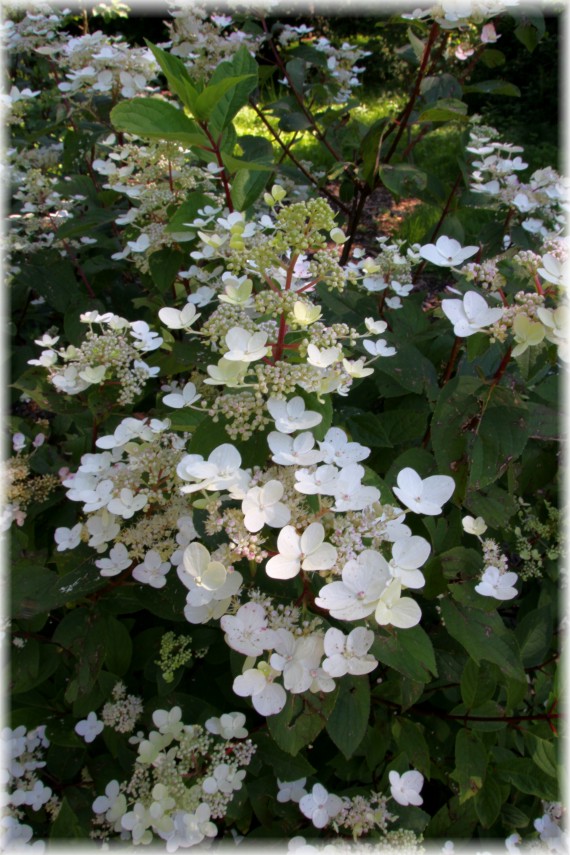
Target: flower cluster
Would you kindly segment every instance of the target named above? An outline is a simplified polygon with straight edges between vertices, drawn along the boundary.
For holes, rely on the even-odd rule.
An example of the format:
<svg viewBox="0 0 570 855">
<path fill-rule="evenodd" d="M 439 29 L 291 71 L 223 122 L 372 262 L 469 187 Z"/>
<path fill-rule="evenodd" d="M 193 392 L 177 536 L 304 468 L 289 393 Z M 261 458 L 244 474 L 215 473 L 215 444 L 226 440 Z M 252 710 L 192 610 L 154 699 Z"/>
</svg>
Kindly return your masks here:
<svg viewBox="0 0 570 855">
<path fill-rule="evenodd" d="M 32 828 L 23 822 L 26 817 L 26 807 L 36 812 L 44 808 L 49 809 L 52 814 L 57 811 L 59 802 L 53 795 L 51 788 L 45 785 L 37 773 L 46 765 L 43 755 L 50 743 L 45 734 L 46 726 L 40 726 L 28 731 L 22 724 L 14 729 L 6 727 L 1 731 L 2 755 L 5 765 L 3 772 L 3 782 L 5 789 L 0 826 L 1 841 L 4 849 L 18 848 L 28 843 L 32 836 Z M 42 852 L 44 847 L 42 843 L 36 842 L 29 847 L 35 851 Z"/>
<path fill-rule="evenodd" d="M 97 797 L 92 805 L 95 815 L 92 836 L 105 840 L 118 836 L 135 844 L 148 844 L 159 839 L 165 841 L 168 853 L 199 844 L 206 839 L 215 837 L 219 829 L 212 819 L 223 819 L 235 792 L 241 789 L 246 767 L 250 762 L 255 749 L 243 726 L 245 718 L 238 712 L 207 721 L 205 729 L 198 725 L 184 725 L 180 706 L 168 710 L 156 709 L 151 717 L 156 728 L 138 742 L 138 756 L 130 781 L 111 780 L 105 790 L 105 794 Z"/>
<path fill-rule="evenodd" d="M 35 342 L 44 348 L 39 358 L 29 360 L 29 364 L 41 366 L 47 369 L 50 381 L 59 392 L 74 395 L 86 390 L 91 386 L 111 381 L 119 386 L 117 401 L 123 404 L 130 403 L 137 397 L 149 378 L 156 375 L 158 369 L 152 368 L 140 358 L 142 354 L 155 350 L 164 340 L 143 321 L 130 322 L 112 313 L 101 314 L 94 311 L 81 315 L 81 321 L 89 325 L 89 330 L 82 345 L 78 349 L 71 344 L 65 349 L 55 350 L 54 345 L 59 341 L 59 336 L 44 336 Z M 93 329 L 93 324 L 98 324 L 102 331 L 97 334 Z"/>
</svg>

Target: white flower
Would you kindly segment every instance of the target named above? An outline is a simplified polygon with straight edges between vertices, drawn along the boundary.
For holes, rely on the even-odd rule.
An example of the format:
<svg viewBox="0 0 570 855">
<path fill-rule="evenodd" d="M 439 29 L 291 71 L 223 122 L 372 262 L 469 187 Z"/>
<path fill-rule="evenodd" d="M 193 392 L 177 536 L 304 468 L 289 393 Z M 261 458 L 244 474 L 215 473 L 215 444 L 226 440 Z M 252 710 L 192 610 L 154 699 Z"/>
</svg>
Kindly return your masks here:
<svg viewBox="0 0 570 855">
<path fill-rule="evenodd" d="M 205 778 L 202 783 L 202 788 L 204 792 L 210 795 L 219 792 L 227 794 L 240 790 L 246 773 L 243 769 L 238 771 L 236 768 L 224 763 L 220 763 L 213 769 L 213 774 Z"/>
<path fill-rule="evenodd" d="M 228 361 L 236 361 L 249 363 L 261 359 L 267 355 L 268 349 L 266 344 L 267 340 L 267 333 L 262 331 L 254 333 L 250 333 L 246 330 L 240 327 L 232 327 L 225 336 L 225 340 L 228 350 L 223 357 Z"/>
<path fill-rule="evenodd" d="M 164 325 L 171 329 L 188 329 L 201 315 L 197 313 L 195 303 L 189 302 L 180 310 L 168 307 L 161 308 L 158 313 L 160 319 Z"/>
<path fill-rule="evenodd" d="M 95 712 L 89 712 L 87 719 L 79 721 L 74 728 L 75 732 L 84 739 L 86 743 L 90 743 L 94 741 L 97 736 L 103 731 L 104 727 L 103 722 L 98 720 Z"/>
<path fill-rule="evenodd" d="M 132 560 L 125 545 L 121 543 L 116 543 L 110 551 L 108 558 L 103 558 L 95 561 L 95 565 L 100 569 L 102 576 L 114 576 L 131 566 Z"/>
<path fill-rule="evenodd" d="M 316 522 L 309 525 L 300 537 L 292 526 L 285 526 L 281 531 L 277 540 L 277 545 L 279 554 L 268 560 L 266 567 L 267 575 L 272 578 L 289 579 L 297 575 L 301 569 L 310 571 L 319 570 L 326 570 L 333 567 L 337 558 L 337 549 L 330 544 L 324 542 L 325 530 L 320 523 Z"/>
<path fill-rule="evenodd" d="M 152 331 L 147 323 L 143 321 L 135 321 L 130 324 L 131 328 L 131 334 L 136 341 L 134 346 L 142 351 L 156 350 L 163 342 L 163 338 L 159 336 L 156 332 Z"/>
<path fill-rule="evenodd" d="M 299 395 L 287 401 L 275 398 L 270 398 L 267 402 L 267 409 L 274 420 L 277 431 L 282 433 L 289 434 L 299 430 L 306 430 L 319 424 L 322 420 L 322 415 L 314 411 L 309 411 L 305 410 L 305 402 Z"/>
<path fill-rule="evenodd" d="M 487 525 L 482 517 L 473 518 L 472 516 L 467 515 L 462 520 L 462 525 L 465 532 L 479 537 L 481 535 L 487 530 Z"/>
<path fill-rule="evenodd" d="M 321 452 L 314 449 L 315 439 L 311 432 L 304 432 L 295 437 L 272 430 L 267 437 L 268 446 L 273 453 L 272 460 L 279 465 L 288 466 L 292 465 L 303 466 L 309 466 L 321 461 L 322 457 Z"/>
<path fill-rule="evenodd" d="M 441 476 L 437 475 L 422 479 L 412 468 L 406 467 L 397 476 L 397 487 L 393 487 L 393 492 L 404 505 L 414 512 L 429 515 L 439 515 L 442 511 L 442 505 L 450 499 L 455 489 L 455 481 L 449 476 Z"/>
<path fill-rule="evenodd" d="M 133 491 L 127 488 L 123 488 L 120 492 L 119 497 L 115 497 L 108 503 L 107 508 L 109 512 L 122 517 L 125 519 L 129 519 L 138 511 L 145 507 L 148 498 L 146 494 L 142 493 L 134 494 Z"/>
<path fill-rule="evenodd" d="M 289 522 L 291 515 L 289 508 L 283 503 L 279 501 L 284 493 L 284 487 L 282 483 L 276 480 L 272 480 L 261 486 L 255 486 L 247 492 L 242 502 L 243 522 L 246 529 L 251 532 L 258 532 L 266 525 L 276 528 L 281 528 Z"/>
<path fill-rule="evenodd" d="M 92 810 L 98 814 L 105 813 L 105 819 L 114 826 L 114 831 L 120 831 L 121 827 L 120 820 L 123 815 L 127 812 L 127 804 L 125 795 L 120 792 L 120 786 L 118 780 L 113 780 L 105 787 L 105 795 L 97 797 L 92 804 Z"/>
<path fill-rule="evenodd" d="M 209 551 L 201 543 L 193 542 L 184 549 L 183 556 L 183 566 L 179 566 L 177 570 L 178 575 L 183 584 L 192 591 L 196 585 L 204 588 L 208 592 L 215 592 L 224 586 L 228 574 L 225 566 L 220 561 L 212 561 Z M 205 601 L 209 601 L 211 597 L 207 596 Z"/>
<path fill-rule="evenodd" d="M 64 551 L 70 549 L 75 549 L 79 544 L 81 540 L 81 534 L 83 526 L 80 522 L 71 529 L 61 527 L 56 529 L 54 535 L 55 542 L 58 544 L 57 551 Z"/>
<path fill-rule="evenodd" d="M 427 540 L 422 537 L 415 535 L 400 539 L 393 544 L 392 551 L 392 559 L 389 564 L 392 575 L 408 588 L 421 588 L 425 583 L 425 579 L 419 568 L 427 561 L 431 548 Z"/>
<path fill-rule="evenodd" d="M 412 598 L 401 597 L 402 585 L 397 579 L 393 579 L 386 587 L 380 597 L 375 610 L 375 619 L 380 626 L 392 625 L 398 628 L 406 629 L 417 625 L 421 619 L 422 614 L 419 605 Z"/>
<path fill-rule="evenodd" d="M 372 334 L 381 334 L 386 331 L 387 327 L 387 322 L 382 320 L 376 320 L 371 317 L 367 317 L 365 320 L 365 325 L 368 332 Z"/>
<path fill-rule="evenodd" d="M 270 658 L 271 667 L 278 671 L 282 672 L 285 689 L 295 694 L 309 690 L 316 675 L 324 649 L 323 644 L 323 637 L 319 634 L 297 637 L 287 629 L 281 628 L 275 631 L 276 640 L 275 645 L 275 651 Z"/>
<path fill-rule="evenodd" d="M 457 240 L 442 235 L 436 242 L 436 244 L 427 244 L 422 246 L 419 251 L 421 257 L 426 260 L 438 266 L 447 267 L 456 267 L 461 264 L 468 258 L 478 252 L 479 246 L 468 246 L 463 249 Z"/>
<path fill-rule="evenodd" d="M 365 349 L 374 357 L 382 356 L 385 357 L 389 357 L 396 354 L 396 349 L 387 345 L 386 341 L 381 339 L 374 342 L 367 339 L 362 342 Z"/>
<path fill-rule="evenodd" d="M 564 279 L 565 267 L 556 257 L 551 254 L 545 254 L 542 258 L 543 267 L 537 269 L 542 278 L 560 287 L 565 285 Z"/>
<path fill-rule="evenodd" d="M 475 591 L 483 596 L 489 596 L 499 600 L 508 600 L 512 599 L 518 595 L 518 591 L 514 586 L 518 580 L 518 575 L 513 572 L 509 572 L 501 573 L 497 567 L 492 566 L 488 566 L 484 571 L 479 584 L 475 586 Z"/>
<path fill-rule="evenodd" d="M 235 616 L 225 615 L 220 619 L 220 624 L 225 633 L 225 640 L 228 646 L 244 655 L 256 657 L 262 654 L 264 650 L 273 648 L 275 641 L 275 632 L 268 628 L 266 611 L 259 603 L 249 602 L 239 608 Z"/>
<path fill-rule="evenodd" d="M 197 394 L 195 384 L 189 381 L 179 392 L 174 392 L 166 395 L 163 399 L 163 404 L 176 409 L 180 409 L 186 407 L 190 407 L 200 399 L 201 395 Z"/>
<path fill-rule="evenodd" d="M 151 549 L 146 554 L 143 563 L 135 567 L 132 573 L 133 578 L 142 583 L 147 584 L 154 588 L 162 588 L 166 583 L 166 575 L 169 571 L 171 567 L 170 561 L 162 562 L 160 554 L 155 550 Z"/>
<path fill-rule="evenodd" d="M 317 467 L 314 471 L 304 468 L 300 469 L 295 472 L 296 483 L 295 488 L 300 492 L 307 495 L 333 495 L 338 486 L 337 479 L 339 471 L 334 465 L 328 464 Z"/>
<path fill-rule="evenodd" d="M 363 510 L 378 501 L 380 497 L 380 491 L 375 487 L 362 485 L 361 480 L 364 475 L 364 469 L 359 463 L 349 463 L 339 472 L 335 484 L 331 489 L 335 498 L 334 511 L 339 512 Z"/>
<path fill-rule="evenodd" d="M 244 726 L 246 719 L 245 714 L 238 712 L 232 712 L 227 714 L 223 714 L 219 717 L 213 717 L 206 720 L 205 725 L 206 729 L 211 733 L 218 735 L 227 740 L 247 737 L 248 731 Z"/>
<path fill-rule="evenodd" d="M 391 795 L 397 803 L 403 806 L 414 805 L 418 806 L 423 803 L 423 799 L 419 794 L 423 786 L 424 779 L 422 774 L 415 770 L 408 771 L 401 776 L 394 770 L 390 770 L 389 776 Z"/>
<path fill-rule="evenodd" d="M 333 464 L 340 468 L 344 467 L 362 460 L 370 455 L 370 449 L 355 442 L 349 442 L 346 433 L 339 428 L 333 427 L 327 431 L 323 441 L 318 443 L 322 453 L 322 461 L 326 464 Z"/>
<path fill-rule="evenodd" d="M 251 696 L 253 706 L 260 715 L 266 716 L 278 714 L 284 708 L 287 698 L 286 692 L 282 686 L 273 682 L 274 677 L 278 674 L 266 663 L 262 662 L 255 669 L 247 669 L 243 674 L 236 677 L 233 684 L 233 691 L 241 697 Z"/>
<path fill-rule="evenodd" d="M 291 801 L 299 803 L 300 799 L 308 793 L 305 789 L 306 777 L 289 782 L 283 782 L 277 779 L 278 788 L 277 801 L 281 803 L 285 803 Z"/>
<path fill-rule="evenodd" d="M 389 566 L 383 556 L 371 549 L 365 549 L 356 558 L 346 563 L 342 572 L 342 581 L 336 581 L 325 585 L 315 599 L 316 605 L 328 610 L 333 618 L 344 620 L 358 620 L 366 617 L 374 612 L 382 594 L 391 579 Z"/>
<path fill-rule="evenodd" d="M 114 515 L 111 514 L 104 510 L 101 515 L 95 515 L 88 518 L 86 522 L 86 526 L 90 535 L 88 545 L 101 551 L 104 551 L 108 542 L 112 540 L 119 534 L 120 526 L 116 523 Z"/>
<path fill-rule="evenodd" d="M 324 651 L 327 657 L 323 660 L 322 667 L 331 677 L 340 677 L 346 674 L 359 675 L 369 673 L 378 665 L 377 660 L 368 651 L 374 641 L 374 633 L 364 627 L 358 627 L 351 631 L 347 637 L 338 629 L 332 627 L 327 630 L 324 639 Z"/>
<path fill-rule="evenodd" d="M 475 291 L 468 291 L 461 300 L 457 299 L 444 299 L 441 304 L 443 312 L 454 325 L 454 334 L 459 337 L 465 337 L 475 334 L 482 329 L 495 323 L 502 317 L 505 310 L 501 307 L 490 308 L 483 297 Z"/>
<path fill-rule="evenodd" d="M 312 365 L 319 368 L 327 368 L 339 361 L 342 357 L 342 349 L 338 346 L 327 348 L 319 348 L 313 344 L 309 344 L 307 350 L 307 362 Z"/>
<path fill-rule="evenodd" d="M 339 813 L 343 806 L 341 798 L 328 792 L 321 784 L 315 784 L 311 793 L 302 797 L 299 803 L 299 807 L 304 815 L 311 820 L 316 828 L 324 828 L 329 822 L 333 818 Z"/>
<path fill-rule="evenodd" d="M 229 361 L 223 356 L 218 362 L 216 366 L 210 365 L 206 368 L 209 377 L 204 380 L 204 383 L 210 385 L 226 385 L 230 388 L 236 388 L 243 384 L 244 379 L 247 372 L 247 364 L 243 362 L 233 362 Z"/>
<path fill-rule="evenodd" d="M 222 490 L 228 490 L 232 498 L 243 498 L 249 485 L 250 477 L 245 471 L 240 469 L 241 461 L 241 456 L 238 450 L 231 444 L 225 443 L 213 450 L 206 461 L 199 455 L 193 454 L 184 456 L 178 464 L 176 470 L 179 477 L 188 481 L 193 480 L 198 483 L 183 486 L 180 492 L 187 493 L 205 489 L 213 491 Z"/>
<path fill-rule="evenodd" d="M 352 361 L 345 359 L 342 362 L 344 369 L 351 378 L 357 379 L 362 378 L 374 373 L 374 369 L 370 367 L 365 367 L 365 357 L 361 357 L 360 359 Z"/>
</svg>

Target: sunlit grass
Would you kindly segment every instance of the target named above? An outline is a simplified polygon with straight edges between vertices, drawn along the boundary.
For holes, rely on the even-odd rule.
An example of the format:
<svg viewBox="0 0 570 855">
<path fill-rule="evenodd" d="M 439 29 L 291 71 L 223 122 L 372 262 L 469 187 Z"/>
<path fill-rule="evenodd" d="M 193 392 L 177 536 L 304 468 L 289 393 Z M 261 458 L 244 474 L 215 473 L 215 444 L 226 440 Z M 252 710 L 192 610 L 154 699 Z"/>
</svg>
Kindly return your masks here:
<svg viewBox="0 0 570 855">
<path fill-rule="evenodd" d="M 405 103 L 405 94 L 385 93 L 381 95 L 362 93 L 361 102 L 350 110 L 351 117 L 366 126 L 370 126 L 377 120 L 386 116 L 395 116 Z M 316 139 L 310 130 L 295 133 L 279 131 L 280 137 L 285 145 L 295 139 L 293 151 L 297 159 L 310 161 L 317 167 L 332 165 L 332 157 L 323 145 Z M 249 135 L 262 136 L 270 141 L 278 158 L 282 153 L 282 149 L 251 107 L 244 107 L 235 118 L 234 122 L 238 135 Z M 341 104 L 331 109 L 338 113 L 339 121 L 345 114 L 347 109 Z M 279 119 L 266 116 L 274 128 L 277 129 Z M 356 89 L 355 94 L 358 99 L 359 93 Z"/>
</svg>

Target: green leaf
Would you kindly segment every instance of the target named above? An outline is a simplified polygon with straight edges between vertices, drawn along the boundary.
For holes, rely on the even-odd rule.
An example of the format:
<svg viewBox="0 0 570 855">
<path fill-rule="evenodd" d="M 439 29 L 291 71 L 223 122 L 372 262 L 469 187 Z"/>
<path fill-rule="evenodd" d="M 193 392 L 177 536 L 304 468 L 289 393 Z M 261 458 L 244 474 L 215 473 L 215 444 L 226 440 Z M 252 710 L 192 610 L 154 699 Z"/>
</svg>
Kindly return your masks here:
<svg viewBox="0 0 570 855">
<path fill-rule="evenodd" d="M 64 795 L 56 818 L 51 825 L 49 835 L 51 840 L 66 839 L 87 839 L 90 837 L 89 828 L 77 815 L 70 805 L 68 800 Z"/>
<path fill-rule="evenodd" d="M 103 615 L 103 630 L 106 648 L 105 655 L 105 663 L 109 671 L 119 676 L 123 676 L 128 670 L 131 660 L 133 646 L 129 632 L 123 623 L 110 615 Z"/>
<path fill-rule="evenodd" d="M 382 425 L 381 418 L 375 413 L 362 413 L 349 416 L 345 424 L 351 435 L 353 440 L 364 444 L 369 447 L 374 447 L 391 448 L 392 444 L 389 439 Z"/>
<path fill-rule="evenodd" d="M 382 164 L 379 170 L 379 178 L 387 189 L 398 196 L 414 195 L 417 191 L 425 188 L 427 183 L 427 177 L 426 173 L 417 167 L 410 164 L 403 163 L 393 166 Z"/>
<path fill-rule="evenodd" d="M 515 85 L 505 80 L 488 80 L 464 86 L 464 93 L 478 93 L 498 95 L 504 95 L 514 97 L 520 97 L 521 93 L 519 88 Z"/>
<path fill-rule="evenodd" d="M 366 675 L 354 677 L 347 674 L 339 680 L 339 691 L 336 703 L 326 725 L 327 732 L 335 744 L 347 759 L 351 757 L 365 736 L 370 710 L 370 687 Z"/>
<path fill-rule="evenodd" d="M 494 68 L 505 64 L 506 60 L 505 54 L 500 50 L 493 48 L 486 48 L 480 55 L 479 59 L 487 68 Z"/>
<path fill-rule="evenodd" d="M 117 130 L 135 134 L 144 138 L 177 142 L 196 147 L 204 148 L 209 146 L 209 141 L 193 120 L 171 104 L 157 98 L 141 98 L 120 102 L 111 111 L 111 121 Z"/>
<path fill-rule="evenodd" d="M 338 686 L 333 692 L 320 695 L 309 693 L 299 695 L 289 694 L 284 708 L 279 714 L 270 716 L 266 719 L 269 732 L 279 747 L 284 751 L 294 756 L 304 747 L 313 741 L 325 727 L 335 705 L 339 690 Z"/>
<path fill-rule="evenodd" d="M 184 105 L 193 113 L 199 94 L 197 89 L 192 82 L 184 62 L 173 54 L 165 51 L 145 39 L 147 45 L 155 57 L 168 82 L 169 87 L 172 93 L 178 96 Z"/>
<path fill-rule="evenodd" d="M 438 676 L 433 647 L 430 638 L 419 625 L 405 630 L 393 629 L 390 635 L 378 634 L 370 652 L 380 661 L 403 674 L 412 680 L 428 683 L 431 679 L 431 675 Z"/>
<path fill-rule="evenodd" d="M 262 758 L 263 762 L 271 767 L 276 777 L 283 781 L 293 781 L 313 774 L 316 770 L 304 756 L 298 754 L 294 757 L 279 748 L 267 732 L 258 732 L 252 735 L 252 740 L 257 747 L 257 756 Z"/>
<path fill-rule="evenodd" d="M 559 775 L 559 771 L 557 761 L 557 753 L 554 744 L 531 733 L 526 732 L 523 737 L 529 748 L 529 752 L 534 763 L 544 772 L 551 777 L 558 779 Z"/>
<path fill-rule="evenodd" d="M 258 85 L 258 65 L 245 46 L 241 46 L 229 62 L 220 62 L 210 80 L 210 87 L 222 80 L 227 76 L 239 77 L 243 78 L 241 83 L 236 84 L 234 88 L 218 99 L 217 104 L 210 114 L 209 123 L 215 133 L 226 128 L 241 108 L 247 104 L 250 95 Z"/>
<path fill-rule="evenodd" d="M 171 248 L 166 248 L 153 252 L 149 257 L 149 269 L 153 282 L 161 295 L 168 290 L 172 285 L 177 276 L 179 270 L 183 269 L 186 258 L 185 254 Z"/>
<path fill-rule="evenodd" d="M 400 750 L 408 755 L 411 765 L 429 779 L 431 773 L 430 754 L 429 748 L 420 725 L 400 715 L 392 725 L 392 732 Z"/>
<path fill-rule="evenodd" d="M 226 77 L 218 82 L 207 86 L 198 96 L 194 103 L 192 110 L 193 115 L 202 120 L 208 120 L 210 116 L 222 98 L 236 88 L 241 83 L 248 81 L 254 89 L 257 82 L 256 76 L 252 74 L 242 74 L 231 77 Z M 217 130 L 223 129 L 218 126 Z"/>
<path fill-rule="evenodd" d="M 504 800 L 502 789 L 493 774 L 488 773 L 486 777 L 483 786 L 476 795 L 474 801 L 475 809 L 480 822 L 484 828 L 490 828 L 497 819 L 501 811 L 501 807 Z"/>
<path fill-rule="evenodd" d="M 13 570 L 11 590 L 12 613 L 14 617 L 27 618 L 46 613 L 69 602 L 75 601 L 109 584 L 108 580 L 101 576 L 93 565 L 93 558 L 82 561 L 78 567 L 61 577 L 43 567 L 16 565 Z"/>
<path fill-rule="evenodd" d="M 520 24 L 514 31 L 516 37 L 526 48 L 529 53 L 532 53 L 540 41 L 540 36 L 536 28 L 531 24 Z"/>
<path fill-rule="evenodd" d="M 191 232 L 195 232 L 197 227 L 191 227 L 186 224 L 192 221 L 198 216 L 198 211 L 208 205 L 212 205 L 213 201 L 211 197 L 202 193 L 192 191 L 191 196 L 181 204 L 172 215 L 165 230 L 168 233 Z"/>
<path fill-rule="evenodd" d="M 522 661 L 525 667 L 534 667 L 540 665 L 546 657 L 552 641 L 553 625 L 552 609 L 549 605 L 531 611 L 523 618 L 515 630 L 515 634 L 520 647 Z"/>
<path fill-rule="evenodd" d="M 493 662 L 498 666 L 502 673 L 516 680 L 525 681 L 526 677 L 519 655 L 514 635 L 507 630 L 498 614 L 493 614 L 462 606 L 449 599 L 441 599 L 440 604 L 442 617 L 449 635 L 461 644 L 477 664 L 482 660 Z"/>
<path fill-rule="evenodd" d="M 478 666 L 473 659 L 469 659 L 462 673 L 460 687 L 462 699 L 468 710 L 492 698 L 495 692 L 497 681 L 494 670 L 488 666 Z"/>
<path fill-rule="evenodd" d="M 521 455 L 526 445 L 529 435 L 529 426 L 525 407 L 513 401 L 511 406 L 489 406 L 479 422 L 477 432 L 473 439 L 471 454 L 471 469 L 469 475 L 469 488 L 477 491 L 488 486 L 499 478 L 506 470 L 509 464 Z"/>
<path fill-rule="evenodd" d="M 409 41 L 415 56 L 419 62 L 421 60 L 425 50 L 425 44 L 422 40 L 418 38 L 410 27 L 408 27 L 407 33 Z"/>
<path fill-rule="evenodd" d="M 426 110 L 420 113 L 417 121 L 421 123 L 429 122 L 468 121 L 467 113 L 468 109 L 467 104 L 456 98 L 442 98 L 437 101 Z"/>
<path fill-rule="evenodd" d="M 252 206 L 261 194 L 271 176 L 269 171 L 263 172 L 240 169 L 236 174 L 231 185 L 231 197 L 236 211 L 245 211 Z M 238 143 L 242 149 L 245 157 L 248 161 L 267 166 L 272 170 L 274 158 L 271 143 L 262 137 L 246 136 L 239 138 Z"/>
<path fill-rule="evenodd" d="M 224 165 L 232 175 L 239 170 L 243 170 L 263 172 L 271 172 L 273 168 L 271 165 L 243 160 L 227 153 L 222 150 L 221 157 Z"/>
<path fill-rule="evenodd" d="M 499 747 L 493 747 L 491 751 L 496 764 L 496 773 L 499 779 L 510 783 L 521 792 L 538 797 L 547 801 L 555 801 L 559 799 L 559 789 L 555 780 L 549 775 L 544 772 L 530 759 L 517 757 L 512 751 Z"/>
<path fill-rule="evenodd" d="M 464 802 L 474 796 L 481 790 L 487 769 L 488 757 L 485 746 L 480 737 L 471 730 L 463 728 L 457 734 L 455 744 L 455 758 L 456 768 L 451 774 L 452 778 L 458 782 L 460 789 L 460 802 Z"/>
</svg>

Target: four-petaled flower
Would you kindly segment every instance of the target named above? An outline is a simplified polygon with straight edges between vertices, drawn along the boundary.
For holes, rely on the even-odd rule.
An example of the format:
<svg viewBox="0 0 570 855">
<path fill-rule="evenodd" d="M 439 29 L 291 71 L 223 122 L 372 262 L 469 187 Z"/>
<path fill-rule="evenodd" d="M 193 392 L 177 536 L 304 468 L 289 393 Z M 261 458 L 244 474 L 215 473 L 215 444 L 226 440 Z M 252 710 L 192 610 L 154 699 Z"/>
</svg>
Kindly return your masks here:
<svg viewBox="0 0 570 855">
<path fill-rule="evenodd" d="M 396 770 L 391 770 L 389 774 L 390 788 L 392 796 L 397 803 L 403 806 L 414 805 L 418 806 L 423 803 L 423 799 L 419 794 L 422 788 L 424 780 L 423 775 L 419 772 L 415 770 L 410 770 L 401 775 Z"/>
<path fill-rule="evenodd" d="M 426 260 L 438 266 L 445 267 L 456 267 L 461 264 L 468 258 L 478 252 L 479 246 L 469 246 L 462 248 L 460 243 L 456 240 L 445 236 L 440 236 L 435 244 L 427 244 L 422 246 L 419 251 L 421 257 Z"/>
</svg>

